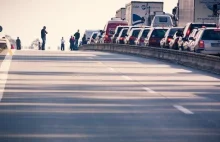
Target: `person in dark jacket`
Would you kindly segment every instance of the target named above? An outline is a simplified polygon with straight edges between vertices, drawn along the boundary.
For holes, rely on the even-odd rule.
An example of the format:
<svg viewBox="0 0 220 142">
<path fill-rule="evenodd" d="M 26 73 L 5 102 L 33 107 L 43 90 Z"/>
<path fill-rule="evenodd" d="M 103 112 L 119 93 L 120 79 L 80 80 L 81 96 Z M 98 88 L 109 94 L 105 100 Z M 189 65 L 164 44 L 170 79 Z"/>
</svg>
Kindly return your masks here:
<svg viewBox="0 0 220 142">
<path fill-rule="evenodd" d="M 78 43 L 80 36 L 79 30 L 74 34 L 75 38 L 75 46 L 77 50 L 78 47 Z"/>
<path fill-rule="evenodd" d="M 21 42 L 19 37 L 18 36 L 16 42 L 17 50 L 21 50 Z"/>
<path fill-rule="evenodd" d="M 82 39 L 82 45 L 87 44 L 86 38 L 86 34 L 85 33 Z"/>
<path fill-rule="evenodd" d="M 69 41 L 70 43 L 70 47 L 71 51 L 74 50 L 74 44 L 75 40 L 73 36 L 72 35 Z"/>
<path fill-rule="evenodd" d="M 46 34 L 48 34 L 47 30 L 46 32 L 46 27 L 45 25 L 41 31 L 41 35 L 42 43 L 42 50 L 45 50 L 46 36 Z"/>
</svg>

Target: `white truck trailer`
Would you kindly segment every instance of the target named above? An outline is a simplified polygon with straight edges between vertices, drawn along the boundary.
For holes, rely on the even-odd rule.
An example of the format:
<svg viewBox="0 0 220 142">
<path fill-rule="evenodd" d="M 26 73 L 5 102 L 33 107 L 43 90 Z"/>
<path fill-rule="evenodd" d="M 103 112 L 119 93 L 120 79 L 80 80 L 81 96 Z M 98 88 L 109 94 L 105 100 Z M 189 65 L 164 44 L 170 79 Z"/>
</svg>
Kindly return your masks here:
<svg viewBox="0 0 220 142">
<path fill-rule="evenodd" d="M 220 3 L 220 0 L 178 0 L 178 9 L 179 9 L 177 14 L 178 16 L 179 21 L 178 22 L 178 26 L 185 26 L 187 22 L 188 23 L 190 22 L 197 23 L 218 23 L 218 17 L 213 17 L 213 5 L 216 4 Z M 220 10 L 220 5 L 218 5 L 218 9 Z"/>
<path fill-rule="evenodd" d="M 122 19 L 122 20 L 126 18 L 125 15 L 126 17 L 126 9 L 124 8 L 120 8 L 120 9 L 116 11 L 116 16 L 114 16 Z"/>
<path fill-rule="evenodd" d="M 139 26 L 137 25 L 146 26 L 150 26 L 154 15 L 155 15 L 155 12 L 163 12 L 163 2 L 161 1 L 131 1 L 131 2 L 127 4 L 125 8 L 126 8 L 126 20 L 127 20 L 129 25 L 132 26 Z"/>
</svg>

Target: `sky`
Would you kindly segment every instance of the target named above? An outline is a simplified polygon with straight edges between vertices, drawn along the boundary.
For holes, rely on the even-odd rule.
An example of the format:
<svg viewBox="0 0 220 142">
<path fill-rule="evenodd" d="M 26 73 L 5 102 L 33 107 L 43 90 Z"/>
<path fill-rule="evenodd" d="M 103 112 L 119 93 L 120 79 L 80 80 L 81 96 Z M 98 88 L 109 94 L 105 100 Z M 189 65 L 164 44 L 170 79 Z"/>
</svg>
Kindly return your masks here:
<svg viewBox="0 0 220 142">
<path fill-rule="evenodd" d="M 57 48 L 60 44 L 61 37 L 64 37 L 67 43 L 69 39 L 79 28 L 81 35 L 82 35 L 86 29 L 103 29 L 107 21 L 114 17 L 117 10 L 129 3 L 132 0 L 0 0 L 0 17 L 1 19 L 0 24 L 3 28 L 3 32 L 15 38 L 19 36 L 21 40 L 23 46 L 29 46 L 33 40 L 40 37 L 40 32 L 44 25 L 46 26 L 48 31 L 46 47 Z M 178 0 L 160 0 L 164 2 L 164 11 L 171 14 L 172 8 L 176 6 Z M 152 1 L 159 1 L 157 0 L 149 0 Z"/>
</svg>

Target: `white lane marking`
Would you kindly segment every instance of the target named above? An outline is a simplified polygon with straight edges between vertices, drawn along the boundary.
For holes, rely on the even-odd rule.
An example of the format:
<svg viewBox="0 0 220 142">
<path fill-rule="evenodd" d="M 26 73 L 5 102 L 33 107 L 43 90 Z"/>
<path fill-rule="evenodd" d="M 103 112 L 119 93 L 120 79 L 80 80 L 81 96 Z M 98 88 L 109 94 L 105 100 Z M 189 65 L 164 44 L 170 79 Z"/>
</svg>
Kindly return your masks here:
<svg viewBox="0 0 220 142">
<path fill-rule="evenodd" d="M 0 88 L 0 102 L 3 96 L 4 91 L 8 76 L 8 73 L 10 66 L 12 58 L 12 56 L 8 53 L 5 57 L 5 58 L 2 63 L 0 69 L 0 84 L 2 84 Z"/>
<path fill-rule="evenodd" d="M 112 68 L 107 68 L 111 71 L 116 71 Z"/>
<path fill-rule="evenodd" d="M 185 108 L 182 106 L 178 105 L 174 105 L 175 108 L 182 112 L 186 114 L 194 114 L 194 113 L 186 108 Z"/>
<path fill-rule="evenodd" d="M 149 88 L 146 87 L 142 89 L 146 90 L 149 94 L 150 93 L 154 94 L 157 93 L 153 90 Z"/>
<path fill-rule="evenodd" d="M 104 64 L 101 62 L 96 62 L 99 64 Z"/>
<path fill-rule="evenodd" d="M 128 80 L 132 80 L 130 77 L 126 76 L 121 76 L 125 79 Z"/>
</svg>

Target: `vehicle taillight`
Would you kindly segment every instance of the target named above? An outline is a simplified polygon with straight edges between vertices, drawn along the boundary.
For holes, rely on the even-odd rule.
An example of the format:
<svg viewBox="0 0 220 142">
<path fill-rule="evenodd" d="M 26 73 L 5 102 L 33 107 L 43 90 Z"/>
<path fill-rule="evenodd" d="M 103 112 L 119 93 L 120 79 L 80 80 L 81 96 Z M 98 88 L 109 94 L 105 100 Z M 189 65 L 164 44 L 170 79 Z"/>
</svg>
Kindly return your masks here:
<svg viewBox="0 0 220 142">
<path fill-rule="evenodd" d="M 124 40 L 123 36 L 122 38 L 121 36 L 120 40 Z"/>
<path fill-rule="evenodd" d="M 190 34 L 190 29 L 189 29 L 186 34 L 188 37 Z"/>
<path fill-rule="evenodd" d="M 169 38 L 168 37 L 167 42 L 170 42 L 172 39 L 173 38 Z"/>
<path fill-rule="evenodd" d="M 133 40 L 133 42 L 136 38 L 132 36 L 128 39 L 131 40 Z"/>
<path fill-rule="evenodd" d="M 140 38 L 139 42 L 140 40 L 140 42 L 144 42 L 144 38 Z"/>
<path fill-rule="evenodd" d="M 149 42 L 154 42 L 154 44 L 157 40 L 154 38 L 150 38 Z"/>
<path fill-rule="evenodd" d="M 205 41 L 200 40 L 199 43 L 199 48 L 204 48 L 205 47 L 204 42 Z"/>
<path fill-rule="evenodd" d="M 108 35 L 105 35 L 105 38 L 108 38 Z"/>
</svg>

